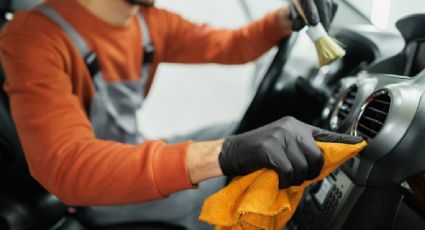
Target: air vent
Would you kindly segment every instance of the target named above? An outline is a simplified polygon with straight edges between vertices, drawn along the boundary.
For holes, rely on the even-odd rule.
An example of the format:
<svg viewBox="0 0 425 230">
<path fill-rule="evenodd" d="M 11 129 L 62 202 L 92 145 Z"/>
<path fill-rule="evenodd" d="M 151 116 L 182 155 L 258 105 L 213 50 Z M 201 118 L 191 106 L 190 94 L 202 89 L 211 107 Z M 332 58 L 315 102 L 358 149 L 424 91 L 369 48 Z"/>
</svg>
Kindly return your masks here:
<svg viewBox="0 0 425 230">
<path fill-rule="evenodd" d="M 340 98 L 340 100 L 337 104 L 334 110 L 330 121 L 331 129 L 333 130 L 337 130 L 345 119 L 346 119 L 351 111 L 352 108 L 357 94 L 358 89 L 356 85 L 353 85 L 346 90 Z"/>
<path fill-rule="evenodd" d="M 368 140 L 374 138 L 380 131 L 384 125 L 390 108 L 391 103 L 391 99 L 387 91 L 382 90 L 375 93 L 367 100 L 363 106 L 355 127 L 355 135 L 359 135 Z"/>
</svg>

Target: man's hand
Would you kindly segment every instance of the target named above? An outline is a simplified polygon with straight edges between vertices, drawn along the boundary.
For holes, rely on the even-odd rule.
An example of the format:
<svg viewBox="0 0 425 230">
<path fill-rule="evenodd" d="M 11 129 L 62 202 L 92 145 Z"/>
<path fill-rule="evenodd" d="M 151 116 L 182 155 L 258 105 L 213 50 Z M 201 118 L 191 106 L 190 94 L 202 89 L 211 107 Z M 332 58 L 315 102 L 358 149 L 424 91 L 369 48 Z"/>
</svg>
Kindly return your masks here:
<svg viewBox="0 0 425 230">
<path fill-rule="evenodd" d="M 323 166 L 323 156 L 315 141 L 346 143 L 353 144 L 361 142 L 363 138 L 335 133 L 314 127 L 299 121 L 291 117 L 285 117 L 270 124 L 246 133 L 229 137 L 225 140 L 219 155 L 219 163 L 224 175 L 231 176 L 245 175 L 262 168 L 268 168 L 276 171 L 279 176 L 279 188 L 286 188 L 295 185 L 299 185 L 306 180 L 312 179 L 318 176 Z"/>
<path fill-rule="evenodd" d="M 308 24 L 314 26 L 320 22 L 326 30 L 328 30 L 333 18 L 335 14 L 337 5 L 335 4 L 333 0 L 291 0 L 289 7 L 290 11 L 289 15 L 292 20 L 292 28 L 294 31 L 298 31 L 302 29 L 306 25 L 305 20 L 307 20 Z"/>
</svg>

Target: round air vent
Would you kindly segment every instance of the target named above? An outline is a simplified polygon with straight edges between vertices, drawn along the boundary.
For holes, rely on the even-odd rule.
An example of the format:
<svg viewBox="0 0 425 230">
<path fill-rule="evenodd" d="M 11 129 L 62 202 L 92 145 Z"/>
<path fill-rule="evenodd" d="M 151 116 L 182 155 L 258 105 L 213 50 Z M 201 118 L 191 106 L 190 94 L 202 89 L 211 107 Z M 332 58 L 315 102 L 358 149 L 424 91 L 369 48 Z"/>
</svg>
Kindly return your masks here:
<svg viewBox="0 0 425 230">
<path fill-rule="evenodd" d="M 353 106 L 357 93 L 358 89 L 356 85 L 354 85 L 350 87 L 343 93 L 335 107 L 330 120 L 330 126 L 332 130 L 337 130 L 345 119 L 346 119 L 350 112 Z"/>
<path fill-rule="evenodd" d="M 354 135 L 361 136 L 367 140 L 374 138 L 380 131 L 384 125 L 390 108 L 391 102 L 391 98 L 388 92 L 384 90 L 376 92 L 362 105 L 360 114 L 354 125 Z"/>
</svg>

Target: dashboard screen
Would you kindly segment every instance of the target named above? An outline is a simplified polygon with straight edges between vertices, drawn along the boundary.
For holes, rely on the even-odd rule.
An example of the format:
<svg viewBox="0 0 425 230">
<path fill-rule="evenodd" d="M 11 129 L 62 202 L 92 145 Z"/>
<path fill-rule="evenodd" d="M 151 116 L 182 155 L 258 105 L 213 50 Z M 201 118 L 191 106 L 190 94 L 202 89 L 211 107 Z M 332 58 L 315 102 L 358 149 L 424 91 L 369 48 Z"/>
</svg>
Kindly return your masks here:
<svg viewBox="0 0 425 230">
<path fill-rule="evenodd" d="M 421 72 L 424 68 L 425 70 L 425 41 L 422 41 L 418 43 L 417 48 L 414 59 L 412 64 L 410 76 L 414 76 Z"/>
</svg>

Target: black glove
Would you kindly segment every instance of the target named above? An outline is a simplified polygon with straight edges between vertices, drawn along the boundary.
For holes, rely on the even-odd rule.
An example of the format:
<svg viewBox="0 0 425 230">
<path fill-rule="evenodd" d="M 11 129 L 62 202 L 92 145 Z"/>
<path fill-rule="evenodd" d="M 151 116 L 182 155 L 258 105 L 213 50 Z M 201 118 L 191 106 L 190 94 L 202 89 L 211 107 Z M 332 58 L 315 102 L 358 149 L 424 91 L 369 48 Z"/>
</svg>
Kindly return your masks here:
<svg viewBox="0 0 425 230">
<path fill-rule="evenodd" d="M 313 179 L 318 176 L 323 165 L 323 156 L 315 141 L 344 143 L 353 144 L 361 142 L 363 138 L 335 133 L 306 124 L 291 117 L 284 117 L 284 118 L 262 127 L 242 134 L 229 137 L 225 140 L 221 151 L 219 155 L 219 162 L 224 175 L 231 176 L 245 175 L 262 168 L 268 168 L 276 171 L 279 176 L 279 188 L 286 188 L 295 185 L 299 185 L 306 180 Z"/>
<path fill-rule="evenodd" d="M 301 6 L 309 24 L 310 25 L 314 26 L 321 22 L 324 28 L 328 30 L 337 10 L 337 4 L 335 4 L 333 0 L 298 0 Z M 293 21 L 292 26 L 293 31 L 299 31 L 306 25 L 304 20 L 299 13 L 296 8 L 292 1 L 290 4 L 290 17 Z"/>
</svg>

